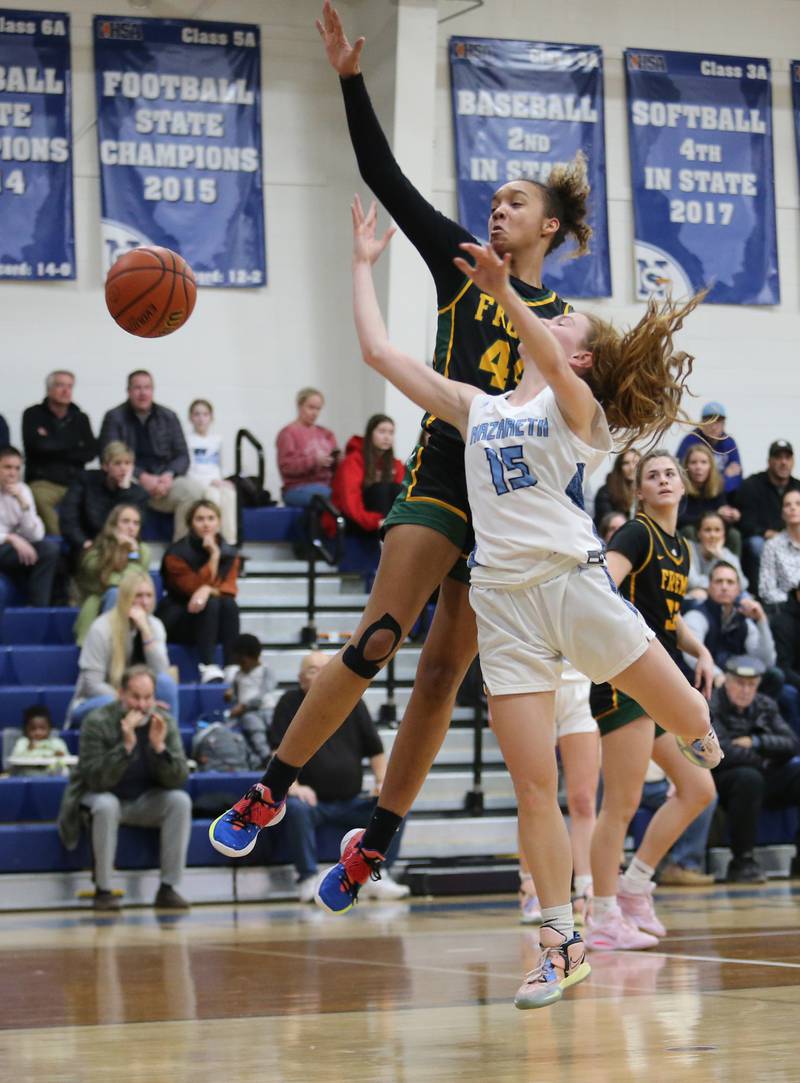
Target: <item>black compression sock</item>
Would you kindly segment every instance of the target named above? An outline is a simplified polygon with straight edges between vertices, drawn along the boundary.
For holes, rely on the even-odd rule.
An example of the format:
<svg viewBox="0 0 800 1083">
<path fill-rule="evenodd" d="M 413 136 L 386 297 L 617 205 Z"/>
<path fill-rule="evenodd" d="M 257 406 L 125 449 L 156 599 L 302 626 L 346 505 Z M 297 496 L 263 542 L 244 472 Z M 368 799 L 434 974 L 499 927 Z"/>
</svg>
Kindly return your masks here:
<svg viewBox="0 0 800 1083">
<path fill-rule="evenodd" d="M 403 821 L 404 818 L 377 805 L 374 811 L 365 831 L 361 844 L 363 849 L 374 850 L 385 856 L 390 845 L 396 833 Z"/>
<path fill-rule="evenodd" d="M 273 755 L 260 782 L 269 788 L 273 801 L 280 801 L 284 799 L 290 786 L 297 780 L 301 769 L 282 762 L 277 755 Z"/>
</svg>

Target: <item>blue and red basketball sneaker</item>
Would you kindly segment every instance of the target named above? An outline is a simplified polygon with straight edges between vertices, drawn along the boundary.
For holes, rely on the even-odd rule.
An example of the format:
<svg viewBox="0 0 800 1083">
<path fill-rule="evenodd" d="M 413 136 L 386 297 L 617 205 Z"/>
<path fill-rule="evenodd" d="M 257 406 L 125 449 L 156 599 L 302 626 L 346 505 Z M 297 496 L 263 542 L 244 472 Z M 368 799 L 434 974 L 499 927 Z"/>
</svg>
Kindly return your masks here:
<svg viewBox="0 0 800 1083">
<path fill-rule="evenodd" d="M 380 880 L 380 864 L 386 859 L 378 851 L 366 850 L 360 845 L 365 831 L 357 828 L 350 831 L 343 837 L 340 850 L 341 861 L 326 872 L 318 882 L 315 899 L 318 905 L 332 913 L 341 914 L 351 909 L 357 900 L 360 888 L 369 880 Z"/>
<path fill-rule="evenodd" d="M 218 852 L 230 857 L 244 857 L 254 849 L 260 829 L 278 824 L 283 818 L 286 810 L 285 799 L 273 802 L 269 788 L 258 782 L 230 809 L 213 821 L 209 828 L 209 838 L 212 845 Z"/>
</svg>

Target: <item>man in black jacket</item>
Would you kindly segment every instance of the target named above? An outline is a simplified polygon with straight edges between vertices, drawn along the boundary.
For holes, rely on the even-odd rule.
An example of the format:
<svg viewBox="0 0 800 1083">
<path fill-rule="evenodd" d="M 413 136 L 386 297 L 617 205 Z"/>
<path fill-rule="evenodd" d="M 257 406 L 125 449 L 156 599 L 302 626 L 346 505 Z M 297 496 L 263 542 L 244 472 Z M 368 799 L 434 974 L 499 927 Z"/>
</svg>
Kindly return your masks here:
<svg viewBox="0 0 800 1083">
<path fill-rule="evenodd" d="M 713 772 L 721 806 L 726 810 L 733 857 L 728 867 L 727 880 L 735 882 L 762 883 L 765 879 L 764 872 L 754 856 L 759 815 L 762 807 L 783 808 L 800 805 L 800 742 L 789 725 L 783 719 L 774 700 L 757 691 L 765 667 L 759 660 L 745 656 L 734 656 L 727 661 L 725 684 L 714 692 L 711 702 L 711 719 L 726 757 Z"/>
<path fill-rule="evenodd" d="M 40 403 L 29 407 L 23 412 L 22 431 L 26 464 L 25 479 L 33 493 L 37 511 L 44 523 L 46 534 L 55 535 L 60 533 L 59 519 L 56 508 L 65 495 L 69 486 L 81 472 L 85 465 L 96 456 L 97 446 L 88 417 L 72 401 L 75 378 L 73 373 L 65 370 L 55 370 L 48 375 L 46 381 L 46 398 Z"/>
<path fill-rule="evenodd" d="M 745 479 L 736 495 L 735 503 L 741 514 L 738 526 L 743 538 L 742 564 L 750 583 L 757 584 L 760 559 L 765 541 L 785 528 L 782 516 L 782 502 L 785 491 L 800 490 L 800 479 L 792 476 L 794 461 L 793 447 L 787 440 L 779 439 L 772 442 L 769 448 L 767 469 Z"/>
<path fill-rule="evenodd" d="M 102 529 L 111 510 L 118 504 L 128 504 L 138 507 L 143 518 L 148 497 L 144 489 L 133 480 L 134 458 L 132 450 L 121 442 L 114 441 L 105 446 L 102 455 L 101 470 L 84 470 L 71 485 L 59 508 L 59 516 L 62 536 L 78 556 L 82 550 L 89 548 Z"/>
<path fill-rule="evenodd" d="M 318 878 L 315 829 L 328 823 L 344 830 L 364 827 L 375 808 L 386 768 L 386 760 L 381 739 L 364 702 L 360 699 L 342 725 L 303 767 L 297 780 L 288 791 L 285 820 L 298 880 L 298 895 L 302 902 L 312 902 Z M 302 659 L 298 679 L 298 687 L 285 692 L 276 706 L 269 730 L 269 742 L 274 749 L 279 744 L 312 683 L 332 656 L 313 650 Z M 388 872 L 400 848 L 403 830 L 402 825 L 388 850 L 380 879 L 367 881 L 358 897 L 395 901 L 408 895 L 409 889 L 393 880 Z M 368 796 L 362 793 L 364 758 L 368 758 L 374 777 L 374 787 Z"/>
<path fill-rule="evenodd" d="M 174 512 L 174 538 L 178 539 L 187 532 L 186 513 L 193 502 L 202 497 L 205 490 L 204 483 L 187 476 L 190 463 L 188 448 L 179 419 L 173 411 L 154 402 L 154 383 L 151 374 L 145 370 L 136 370 L 128 375 L 128 397 L 126 402 L 107 412 L 104 417 L 99 440 L 101 451 L 112 441 L 120 441 L 132 449 L 135 455 L 134 478 L 148 493 L 150 507 L 159 511 Z"/>
</svg>

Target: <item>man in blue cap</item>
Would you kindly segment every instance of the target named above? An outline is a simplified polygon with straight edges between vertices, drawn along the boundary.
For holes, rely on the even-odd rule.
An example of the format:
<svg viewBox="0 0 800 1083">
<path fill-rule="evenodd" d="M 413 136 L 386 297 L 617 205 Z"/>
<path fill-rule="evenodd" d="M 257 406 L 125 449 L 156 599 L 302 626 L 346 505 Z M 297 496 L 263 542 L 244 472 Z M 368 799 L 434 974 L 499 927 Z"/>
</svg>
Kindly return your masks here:
<svg viewBox="0 0 800 1083">
<path fill-rule="evenodd" d="M 725 433 L 726 411 L 725 406 L 717 401 L 710 401 L 703 406 L 701 414 L 701 425 L 685 436 L 678 449 L 677 456 L 680 462 L 684 462 L 686 454 L 693 445 L 701 443 L 709 447 L 715 456 L 717 467 L 724 480 L 725 494 L 731 494 L 739 488 L 742 480 L 742 467 L 738 447 L 734 438 Z"/>
<path fill-rule="evenodd" d="M 781 716 L 775 701 L 757 691 L 765 668 L 761 660 L 747 656 L 733 656 L 727 660 L 724 686 L 716 689 L 711 700 L 711 719 L 726 757 L 713 772 L 721 806 L 725 809 L 733 856 L 728 868 L 727 880 L 732 882 L 763 883 L 767 877 L 754 855 L 759 817 L 762 808 L 800 807 L 800 742 L 790 726 Z M 793 873 L 799 863 L 796 856 Z"/>
</svg>

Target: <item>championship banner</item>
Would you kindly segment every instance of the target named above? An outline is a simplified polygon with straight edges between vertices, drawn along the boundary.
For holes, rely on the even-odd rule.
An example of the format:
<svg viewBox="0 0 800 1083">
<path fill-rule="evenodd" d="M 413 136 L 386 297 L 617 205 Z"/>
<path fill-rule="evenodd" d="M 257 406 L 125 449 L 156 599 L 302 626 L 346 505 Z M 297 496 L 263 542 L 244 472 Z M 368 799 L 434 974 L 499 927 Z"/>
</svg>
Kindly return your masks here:
<svg viewBox="0 0 800 1083">
<path fill-rule="evenodd" d="M 179 252 L 192 266 L 199 285 L 219 287 L 264 286 L 266 281 L 261 163 L 260 38 L 258 26 L 189 20 L 95 16 L 94 21 L 95 72 L 102 199 L 103 264 L 106 271 L 119 256 L 139 245 L 161 245 Z"/>
<path fill-rule="evenodd" d="M 625 51 L 628 100 L 628 122 L 635 228 L 636 292 L 639 299 L 687 296 L 708 286 L 707 303 L 768 305 L 780 303 L 780 291 L 777 258 L 772 139 L 770 66 L 768 60 L 731 56 L 629 49 Z"/>
<path fill-rule="evenodd" d="M 571 161 L 580 148 L 586 154 L 591 190 L 588 220 L 593 230 L 589 255 L 579 259 L 569 259 L 576 246 L 572 237 L 545 260 L 543 277 L 547 285 L 565 297 L 611 296 L 606 197 L 602 53 L 599 47 L 492 39 L 452 37 L 449 48 L 455 136 L 459 215 L 461 223 L 481 241 L 487 238 L 491 199 L 497 188 L 509 181 L 524 179 L 546 183 L 553 166 Z"/>
<path fill-rule="evenodd" d="M 69 16 L 63 13 L 0 9 L 0 279 L 35 280 L 72 279 L 76 278 L 73 217 L 70 36 Z"/>
</svg>

